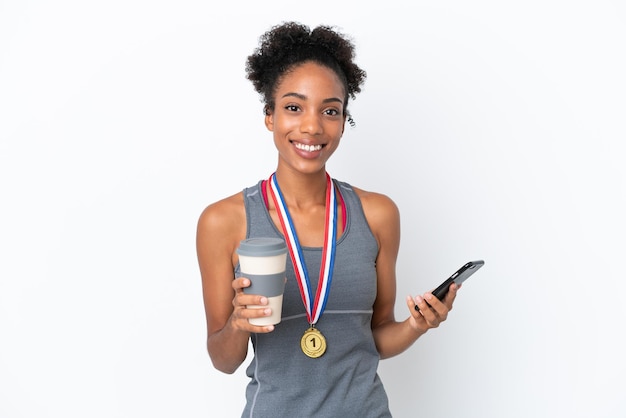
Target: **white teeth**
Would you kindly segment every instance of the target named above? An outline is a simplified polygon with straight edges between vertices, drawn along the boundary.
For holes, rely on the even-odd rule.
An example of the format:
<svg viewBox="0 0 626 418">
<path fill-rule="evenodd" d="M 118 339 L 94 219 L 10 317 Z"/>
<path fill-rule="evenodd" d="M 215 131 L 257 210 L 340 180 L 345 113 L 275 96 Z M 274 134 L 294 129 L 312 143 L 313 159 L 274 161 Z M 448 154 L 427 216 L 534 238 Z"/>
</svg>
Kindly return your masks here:
<svg viewBox="0 0 626 418">
<path fill-rule="evenodd" d="M 299 143 L 295 143 L 296 148 L 307 151 L 308 152 L 318 151 L 321 150 L 322 146 L 323 145 L 308 145 Z"/>
</svg>

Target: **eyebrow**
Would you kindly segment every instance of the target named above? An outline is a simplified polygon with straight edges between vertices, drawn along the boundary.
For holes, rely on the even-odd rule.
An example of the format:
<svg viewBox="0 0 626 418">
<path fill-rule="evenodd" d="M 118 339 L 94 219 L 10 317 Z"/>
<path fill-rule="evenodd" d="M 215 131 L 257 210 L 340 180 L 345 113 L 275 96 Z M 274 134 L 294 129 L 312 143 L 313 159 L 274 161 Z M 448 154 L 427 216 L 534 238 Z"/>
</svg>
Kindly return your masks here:
<svg viewBox="0 0 626 418">
<path fill-rule="evenodd" d="M 283 98 L 288 97 L 295 97 L 301 100 L 307 100 L 307 96 L 304 95 L 299 93 L 293 92 L 288 92 L 282 96 Z M 343 104 L 343 101 L 340 99 L 335 97 L 331 97 L 323 100 L 323 103 L 339 102 L 339 103 Z"/>
</svg>

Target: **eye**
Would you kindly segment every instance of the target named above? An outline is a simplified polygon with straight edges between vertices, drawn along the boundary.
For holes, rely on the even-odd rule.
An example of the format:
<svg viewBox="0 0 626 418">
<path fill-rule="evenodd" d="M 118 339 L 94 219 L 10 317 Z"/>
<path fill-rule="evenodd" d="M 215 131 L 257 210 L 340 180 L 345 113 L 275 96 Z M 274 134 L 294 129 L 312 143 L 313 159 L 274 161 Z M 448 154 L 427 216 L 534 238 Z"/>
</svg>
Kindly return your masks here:
<svg viewBox="0 0 626 418">
<path fill-rule="evenodd" d="M 285 106 L 285 109 L 292 112 L 296 112 L 300 110 L 299 106 L 291 104 Z"/>
<path fill-rule="evenodd" d="M 332 109 L 326 109 L 324 112 L 324 114 L 331 116 L 335 116 L 339 115 L 339 111 L 336 109 Z"/>
</svg>

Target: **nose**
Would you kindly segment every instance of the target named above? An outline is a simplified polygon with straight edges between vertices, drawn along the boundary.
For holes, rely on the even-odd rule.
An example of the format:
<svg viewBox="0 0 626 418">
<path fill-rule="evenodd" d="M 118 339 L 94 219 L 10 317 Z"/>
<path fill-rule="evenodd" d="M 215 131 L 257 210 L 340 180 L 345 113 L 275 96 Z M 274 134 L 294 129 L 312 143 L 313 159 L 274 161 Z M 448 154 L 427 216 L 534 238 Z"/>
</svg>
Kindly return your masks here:
<svg viewBox="0 0 626 418">
<path fill-rule="evenodd" d="M 317 135 L 323 133 L 323 125 L 321 119 L 321 115 L 314 112 L 304 112 L 301 121 L 300 132 L 312 135 Z"/>
</svg>

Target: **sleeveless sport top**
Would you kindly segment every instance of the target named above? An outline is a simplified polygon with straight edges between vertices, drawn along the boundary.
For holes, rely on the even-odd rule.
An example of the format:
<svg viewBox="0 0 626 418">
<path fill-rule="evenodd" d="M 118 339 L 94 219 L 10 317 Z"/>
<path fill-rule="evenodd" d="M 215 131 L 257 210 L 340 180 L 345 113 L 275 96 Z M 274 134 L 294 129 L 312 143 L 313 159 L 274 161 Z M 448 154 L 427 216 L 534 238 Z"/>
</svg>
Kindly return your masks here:
<svg viewBox="0 0 626 418">
<path fill-rule="evenodd" d="M 377 289 L 375 264 L 378 250 L 377 243 L 366 221 L 360 200 L 349 184 L 334 180 L 342 196 L 346 209 L 347 217 L 344 232 L 337 243 L 333 276 L 329 297 L 324 311 L 316 326 L 326 338 L 327 349 L 324 355 L 315 359 L 307 357 L 300 349 L 301 337 L 309 326 L 290 258 L 287 258 L 287 281 L 283 300 L 282 319 L 272 332 L 265 334 L 251 334 L 254 356 L 246 371 L 250 381 L 246 389 L 246 405 L 241 417 L 301 418 L 312 417 L 390 417 L 387 395 L 377 372 L 379 354 L 375 346 L 371 329 L 371 321 Z M 260 181 L 257 185 L 243 190 L 247 222 L 247 237 L 283 237 L 281 232 L 274 224 L 264 203 Z M 302 247 L 314 294 L 317 287 L 322 248 Z M 234 272 L 237 277 L 241 275 L 239 265 Z"/>
</svg>

